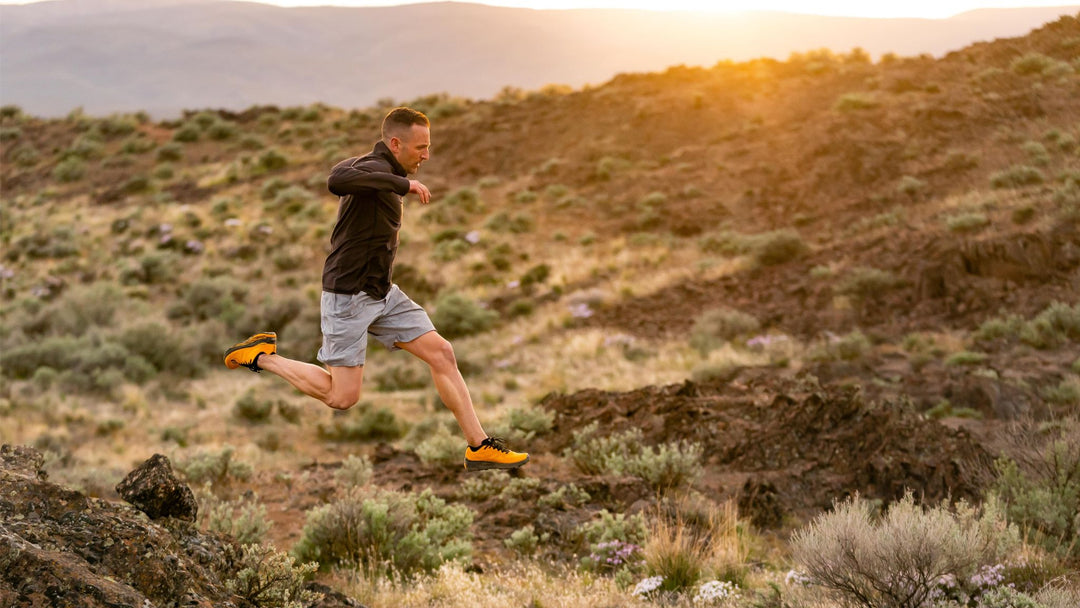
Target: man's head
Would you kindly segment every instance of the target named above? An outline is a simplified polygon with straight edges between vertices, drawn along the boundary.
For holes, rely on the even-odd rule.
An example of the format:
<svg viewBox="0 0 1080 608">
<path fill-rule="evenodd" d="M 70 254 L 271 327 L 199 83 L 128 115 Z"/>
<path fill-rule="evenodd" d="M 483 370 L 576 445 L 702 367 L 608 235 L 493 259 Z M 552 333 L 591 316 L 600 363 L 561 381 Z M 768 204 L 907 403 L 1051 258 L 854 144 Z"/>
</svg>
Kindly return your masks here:
<svg viewBox="0 0 1080 608">
<path fill-rule="evenodd" d="M 410 175 L 418 170 L 421 163 L 430 157 L 430 124 L 428 118 L 421 112 L 405 107 L 399 107 L 392 110 L 387 114 L 382 123 L 382 140 L 388 147 L 397 160 Z"/>
</svg>

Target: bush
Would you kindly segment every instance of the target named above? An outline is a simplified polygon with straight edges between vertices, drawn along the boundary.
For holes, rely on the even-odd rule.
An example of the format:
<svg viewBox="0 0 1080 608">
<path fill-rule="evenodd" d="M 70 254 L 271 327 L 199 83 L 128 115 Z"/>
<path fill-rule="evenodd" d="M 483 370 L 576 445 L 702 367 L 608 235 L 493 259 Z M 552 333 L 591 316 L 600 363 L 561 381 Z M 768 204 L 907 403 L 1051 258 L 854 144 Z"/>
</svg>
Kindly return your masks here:
<svg viewBox="0 0 1080 608">
<path fill-rule="evenodd" d="M 871 109 L 876 107 L 880 104 L 874 97 L 868 94 L 855 92 L 857 93 L 848 93 L 841 96 L 834 104 L 834 109 L 842 113 Z"/>
<path fill-rule="evenodd" d="M 435 304 L 435 310 L 431 316 L 433 323 L 446 338 L 451 339 L 482 333 L 490 329 L 498 318 L 498 314 L 494 311 L 488 310 L 462 295 L 455 293 L 449 293 L 439 297 Z"/>
<path fill-rule="evenodd" d="M 909 175 L 905 175 L 900 180 L 897 187 L 898 192 L 911 198 L 915 198 L 927 189 L 927 183 L 923 180 L 919 179 Z"/>
<path fill-rule="evenodd" d="M 1016 315 L 986 320 L 974 333 L 975 340 L 990 342 L 1001 340 L 1010 342 L 1019 341 L 1038 349 L 1047 350 L 1072 342 L 1080 341 L 1080 303 L 1071 306 L 1060 302 L 1054 302 L 1028 322 Z"/>
<path fill-rule="evenodd" d="M 810 354 L 811 359 L 817 361 L 855 361 L 863 358 L 871 348 L 870 340 L 859 330 L 855 330 L 842 336 L 829 336 L 824 344 L 814 349 Z"/>
<path fill-rule="evenodd" d="M 192 143 L 198 141 L 201 136 L 201 132 L 198 126 L 190 124 L 185 124 L 175 131 L 173 135 L 173 140 L 177 142 L 188 143 Z"/>
<path fill-rule="evenodd" d="M 991 186 L 994 188 L 1017 188 L 1030 185 L 1036 185 L 1041 184 L 1045 181 L 1042 172 L 1037 168 L 1025 165 L 1015 165 L 1006 170 L 994 173 L 991 177 Z"/>
<path fill-rule="evenodd" d="M 1019 534 L 1016 527 L 1008 524 L 997 503 L 987 502 L 980 512 L 961 502 L 954 510 L 941 506 L 925 509 L 916 504 L 909 493 L 880 517 L 875 517 L 873 504 L 858 497 L 836 504 L 832 512 L 819 516 L 807 527 L 795 533 L 792 540 L 794 560 L 811 584 L 822 588 L 829 599 L 847 605 L 871 608 L 917 608 L 928 604 L 939 595 L 941 580 L 968 581 L 983 566 L 995 565 L 1019 546 Z"/>
<path fill-rule="evenodd" d="M 349 455 L 342 464 L 341 468 L 333 474 L 336 481 L 346 487 L 354 487 L 365 486 L 369 484 L 373 478 L 374 472 L 372 464 L 369 459 L 365 456 L 358 457 L 354 455 Z"/>
<path fill-rule="evenodd" d="M 739 536 L 737 513 L 732 502 L 728 502 L 722 509 L 711 506 L 704 522 L 688 522 L 679 512 L 672 516 L 660 512 L 649 526 L 643 552 L 648 574 L 662 577 L 661 590 L 678 592 L 690 589 L 707 574 L 724 578 L 742 578 L 744 553 L 743 543 Z"/>
<path fill-rule="evenodd" d="M 1015 73 L 1021 75 L 1041 75 L 1058 62 L 1052 58 L 1037 52 L 1032 52 L 1024 55 L 1013 60 L 1009 68 Z"/>
<path fill-rule="evenodd" d="M 701 446 L 693 443 L 681 441 L 652 447 L 643 445 L 643 435 L 640 429 L 632 429 L 620 434 L 610 435 L 606 437 L 594 437 L 598 426 L 595 422 L 573 433 L 573 444 L 564 453 L 582 473 L 591 474 L 633 475 L 644 480 L 658 490 L 663 490 L 692 485 L 700 475 Z"/>
<path fill-rule="evenodd" d="M 765 265 L 775 265 L 785 263 L 802 256 L 808 252 L 809 248 L 797 231 L 786 229 L 757 235 L 754 240 L 753 251 L 754 259 L 759 263 Z"/>
<path fill-rule="evenodd" d="M 1074 418 L 1065 420 L 1056 427 L 1045 429 L 1026 429 L 1023 444 L 1025 448 L 1021 462 L 1004 457 L 995 462 L 997 477 L 990 489 L 989 498 L 1003 501 L 1010 520 L 1026 531 L 1029 541 L 1042 545 L 1044 549 L 1064 555 L 1080 556 L 1080 543 L 1075 542 L 1080 529 L 1080 423 Z"/>
<path fill-rule="evenodd" d="M 183 159 L 183 147 L 176 143 L 167 143 L 158 148 L 156 155 L 157 160 L 161 162 L 176 162 Z"/>
<path fill-rule="evenodd" d="M 393 440 L 404 436 L 406 430 L 404 425 L 390 409 L 384 407 L 374 408 L 368 403 L 362 403 L 347 413 L 343 413 L 335 416 L 332 424 L 318 424 L 318 433 L 321 438 L 336 441 L 374 441 Z"/>
<path fill-rule="evenodd" d="M 63 160 L 58 163 L 53 170 L 52 174 L 53 178 L 62 183 L 67 183 L 79 181 L 84 177 L 86 169 L 85 163 L 77 158 L 72 157 Z"/>
<path fill-rule="evenodd" d="M 321 600 L 322 594 L 309 591 L 304 588 L 305 580 L 319 568 L 315 563 L 296 565 L 293 558 L 267 545 L 250 545 L 242 546 L 242 554 L 238 560 L 236 573 L 226 579 L 226 586 L 229 591 L 239 596 L 256 608 L 301 608 L 312 605 Z"/>
<path fill-rule="evenodd" d="M 269 171 L 274 171 L 282 169 L 289 164 L 289 158 L 276 149 L 272 148 L 262 153 L 258 158 L 258 165 L 262 170 Z"/>
<path fill-rule="evenodd" d="M 760 323 L 754 316 L 737 310 L 726 308 L 716 308 L 705 312 L 696 319 L 691 330 L 690 345 L 704 355 L 739 337 L 757 332 L 760 328 Z"/>
<path fill-rule="evenodd" d="M 253 472 L 250 464 L 233 460 L 234 447 L 227 446 L 218 451 L 202 451 L 178 464 L 177 470 L 183 474 L 188 482 L 193 485 L 201 485 L 208 482 L 214 486 L 222 486 L 230 484 L 233 480 L 244 481 L 250 478 Z"/>
<path fill-rule="evenodd" d="M 208 509 L 206 517 L 208 530 L 230 536 L 242 544 L 258 544 L 263 542 L 272 524 L 267 518 L 266 507 L 259 503 L 256 496 L 250 495 L 234 501 L 225 501 L 219 502 Z"/>
<path fill-rule="evenodd" d="M 418 457 L 426 464 L 456 465 L 460 466 L 463 458 L 464 441 L 458 436 L 452 433 L 444 427 L 440 426 L 417 444 L 414 450 Z"/>
<path fill-rule="evenodd" d="M 986 361 L 988 357 L 985 353 L 968 351 L 960 351 L 951 355 L 945 359 L 944 363 L 948 366 L 971 366 L 980 365 Z"/>
<path fill-rule="evenodd" d="M 990 224 L 990 221 L 984 213 L 978 212 L 967 212 L 954 215 L 950 215 L 945 218 L 945 225 L 950 232 L 957 233 L 971 233 L 981 230 Z"/>
<path fill-rule="evenodd" d="M 528 525 L 511 533 L 510 537 L 504 540 L 505 546 L 513 551 L 520 556 L 529 556 L 534 555 L 542 538 L 536 535 L 533 525 Z"/>
<path fill-rule="evenodd" d="M 323 569 L 339 565 L 360 567 L 371 579 L 382 576 L 410 578 L 420 572 L 431 573 L 446 561 L 467 559 L 471 552 L 471 526 L 474 516 L 473 512 L 464 506 L 447 504 L 428 490 L 420 494 L 388 491 L 370 488 L 350 488 L 342 499 L 309 512 L 301 537 L 292 552 L 302 561 L 317 561 Z"/>
<path fill-rule="evenodd" d="M 860 267 L 850 269 L 844 279 L 837 284 L 836 289 L 837 293 L 848 296 L 860 303 L 874 299 L 893 289 L 899 284 L 899 280 L 891 272 L 870 267 Z"/>
<path fill-rule="evenodd" d="M 234 403 L 233 411 L 236 416 L 244 420 L 255 423 L 267 422 L 274 408 L 274 403 L 272 400 L 259 398 L 256 394 L 255 389 L 249 389 L 240 397 Z"/>
</svg>

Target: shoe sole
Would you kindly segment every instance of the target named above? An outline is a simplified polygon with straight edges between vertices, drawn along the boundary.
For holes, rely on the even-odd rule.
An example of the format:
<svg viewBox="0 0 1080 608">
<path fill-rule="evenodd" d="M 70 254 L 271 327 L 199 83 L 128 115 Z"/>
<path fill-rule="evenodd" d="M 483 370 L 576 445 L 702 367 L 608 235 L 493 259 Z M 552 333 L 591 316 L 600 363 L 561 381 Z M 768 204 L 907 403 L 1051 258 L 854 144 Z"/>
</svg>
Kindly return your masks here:
<svg viewBox="0 0 1080 608">
<path fill-rule="evenodd" d="M 254 341 L 241 343 L 232 347 L 225 352 L 225 365 L 231 369 L 235 369 L 243 365 L 237 361 L 231 360 L 229 356 L 233 353 L 244 349 L 253 347 L 264 344 L 272 344 L 276 345 L 276 336 L 266 336 Z"/>
<path fill-rule="evenodd" d="M 512 463 L 502 463 L 486 461 L 479 461 L 465 460 L 465 469 L 468 471 L 477 471 L 497 469 L 506 470 L 518 468 L 528 463 L 530 459 L 527 457 L 520 461 Z"/>
</svg>

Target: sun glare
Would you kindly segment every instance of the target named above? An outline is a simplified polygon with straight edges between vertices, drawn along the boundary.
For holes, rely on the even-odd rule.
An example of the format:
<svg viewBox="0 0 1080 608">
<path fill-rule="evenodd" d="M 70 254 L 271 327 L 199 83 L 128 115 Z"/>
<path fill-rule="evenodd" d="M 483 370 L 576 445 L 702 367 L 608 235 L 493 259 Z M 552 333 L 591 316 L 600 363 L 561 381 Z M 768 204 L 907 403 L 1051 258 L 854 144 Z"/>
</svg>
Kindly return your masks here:
<svg viewBox="0 0 1080 608">
<path fill-rule="evenodd" d="M 588 8 L 633 9 L 664 11 L 698 11 L 718 13 L 731 12 L 767 11 L 838 16 L 882 18 L 944 18 L 980 8 L 1010 8 L 1048 6 L 1055 4 L 1055 0 L 957 0 L 893 2 L 875 2 L 835 0 L 812 2 L 793 0 L 730 0 L 726 1 L 694 0 L 455 0 L 497 6 L 539 9 L 577 9 Z M 283 6 L 318 6 L 322 5 L 381 6 L 426 2 L 432 0 L 256 0 Z"/>
</svg>

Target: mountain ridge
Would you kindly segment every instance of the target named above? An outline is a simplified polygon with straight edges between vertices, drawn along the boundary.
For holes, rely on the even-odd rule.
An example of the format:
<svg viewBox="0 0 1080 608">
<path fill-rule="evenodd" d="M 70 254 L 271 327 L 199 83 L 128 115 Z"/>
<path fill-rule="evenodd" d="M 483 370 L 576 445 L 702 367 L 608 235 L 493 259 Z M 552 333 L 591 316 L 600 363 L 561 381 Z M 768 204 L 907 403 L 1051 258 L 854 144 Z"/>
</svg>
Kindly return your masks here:
<svg viewBox="0 0 1080 608">
<path fill-rule="evenodd" d="M 1080 11 L 1080 7 L 975 11 L 944 20 L 879 20 L 758 12 L 728 15 L 597 9 L 542 11 L 449 2 L 387 7 L 280 7 L 249 2 L 202 0 L 136 6 L 123 2 L 90 3 L 61 0 L 35 5 L 0 5 L 3 103 L 20 105 L 33 114 L 58 117 L 79 106 L 93 114 L 144 110 L 158 116 L 170 116 L 188 108 L 215 107 L 238 110 L 258 104 L 292 105 L 322 102 L 345 107 L 367 106 L 383 98 L 405 99 L 438 91 L 473 98 L 490 98 L 506 86 L 533 89 L 552 82 L 577 86 L 600 83 L 619 73 L 656 71 L 674 65 L 711 65 L 719 61 L 779 56 L 829 46 L 840 52 L 858 46 L 875 55 L 893 51 L 901 55 L 942 54 L 978 40 L 1019 34 L 1067 11 Z"/>
</svg>

